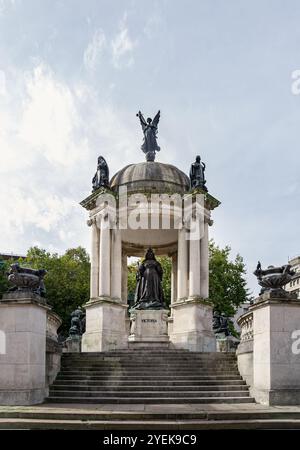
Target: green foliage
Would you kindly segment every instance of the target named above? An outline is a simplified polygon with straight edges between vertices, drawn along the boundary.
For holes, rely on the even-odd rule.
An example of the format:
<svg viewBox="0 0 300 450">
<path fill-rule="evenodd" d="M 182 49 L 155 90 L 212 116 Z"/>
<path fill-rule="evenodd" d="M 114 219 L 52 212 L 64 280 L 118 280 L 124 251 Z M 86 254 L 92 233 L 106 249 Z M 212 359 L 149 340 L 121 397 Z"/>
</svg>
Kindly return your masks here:
<svg viewBox="0 0 300 450">
<path fill-rule="evenodd" d="M 171 301 L 171 277 L 172 263 L 170 258 L 164 256 L 162 257 L 157 257 L 158 262 L 162 265 L 163 272 L 163 276 L 162 285 L 164 293 L 165 302 L 168 306 Z M 132 296 L 134 294 L 136 287 L 136 282 L 137 262 L 128 266 L 128 296 Z"/>
<path fill-rule="evenodd" d="M 61 331 L 66 335 L 70 326 L 70 314 L 76 307 L 81 306 L 89 300 L 90 259 L 85 249 L 81 247 L 67 250 L 64 255 L 52 254 L 43 249 L 33 247 L 28 250 L 26 259 L 19 261 L 20 265 L 36 268 L 45 268 L 48 272 L 45 278 L 45 282 L 47 293 L 47 300 L 54 310 L 63 320 Z M 209 245 L 210 263 L 209 261 L 210 277 L 209 296 L 216 310 L 229 316 L 234 315 L 235 309 L 242 303 L 248 300 L 248 294 L 245 277 L 246 270 L 242 257 L 238 254 L 234 260 L 230 260 L 230 247 L 220 248 L 211 241 Z M 171 300 L 171 277 L 172 263 L 169 257 L 158 257 L 157 259 L 162 266 L 164 274 L 162 281 L 166 305 L 169 305 Z M 128 296 L 133 298 L 136 286 L 136 279 L 137 263 L 128 265 Z M 10 264 L 16 261 L 3 261 L 0 265 L 0 296 L 7 290 L 8 284 L 6 274 Z"/>
<path fill-rule="evenodd" d="M 233 316 L 237 307 L 248 300 L 248 291 L 246 287 L 246 282 L 245 277 L 246 271 L 242 256 L 237 255 L 233 261 L 230 260 L 230 253 L 231 249 L 228 245 L 223 249 L 215 245 L 214 241 L 210 241 L 209 246 L 209 275 L 210 279 L 209 288 L 209 297 L 213 304 L 215 310 L 228 316 Z"/>
<path fill-rule="evenodd" d="M 67 335 L 70 324 L 70 314 L 76 307 L 81 306 L 89 300 L 89 293 L 90 265 L 89 256 L 84 248 L 80 247 L 67 250 L 64 255 L 60 256 L 56 253 L 52 254 L 43 249 L 35 247 L 29 249 L 26 258 L 25 263 L 32 268 L 44 268 L 48 271 L 45 280 L 47 302 L 52 306 L 54 311 L 60 316 L 63 321 L 60 331 Z"/>
<path fill-rule="evenodd" d="M 9 269 L 9 265 L 13 263 L 13 260 L 0 260 L 0 298 L 2 298 L 3 293 L 6 292 L 9 286 L 6 273 L 7 273 Z"/>
</svg>

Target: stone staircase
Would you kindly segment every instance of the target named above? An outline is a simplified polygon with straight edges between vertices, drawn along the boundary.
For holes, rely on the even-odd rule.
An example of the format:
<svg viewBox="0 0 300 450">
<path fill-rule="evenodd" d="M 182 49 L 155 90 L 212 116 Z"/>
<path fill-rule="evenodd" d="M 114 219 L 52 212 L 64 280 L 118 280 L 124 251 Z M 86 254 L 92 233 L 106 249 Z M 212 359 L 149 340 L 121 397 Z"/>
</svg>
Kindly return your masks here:
<svg viewBox="0 0 300 450">
<path fill-rule="evenodd" d="M 253 403 L 254 399 L 250 397 L 248 387 L 242 379 L 237 368 L 235 355 L 231 353 L 209 353 L 191 352 L 183 350 L 158 350 L 140 349 L 99 353 L 63 354 L 61 370 L 51 388 L 46 402 L 56 403 L 99 404 L 178 404 L 245 403 Z"/>
</svg>

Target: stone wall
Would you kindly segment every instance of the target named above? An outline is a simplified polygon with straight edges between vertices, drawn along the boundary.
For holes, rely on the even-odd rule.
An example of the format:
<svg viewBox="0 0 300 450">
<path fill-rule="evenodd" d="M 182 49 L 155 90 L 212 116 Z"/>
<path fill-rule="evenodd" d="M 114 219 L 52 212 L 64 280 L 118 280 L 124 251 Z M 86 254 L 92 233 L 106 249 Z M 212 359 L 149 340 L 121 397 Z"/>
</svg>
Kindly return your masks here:
<svg viewBox="0 0 300 450">
<path fill-rule="evenodd" d="M 241 340 L 239 345 L 237 349 L 237 353 L 238 367 L 241 375 L 248 385 L 253 386 L 253 312 L 247 312 L 241 316 L 238 320 L 238 324 L 241 329 Z"/>
<path fill-rule="evenodd" d="M 59 372 L 61 359 L 62 347 L 58 342 L 57 331 L 60 326 L 62 322 L 60 318 L 57 314 L 50 310 L 47 314 L 46 339 L 46 392 L 48 392 L 49 385 L 51 385 L 55 379 L 58 372 Z"/>
</svg>

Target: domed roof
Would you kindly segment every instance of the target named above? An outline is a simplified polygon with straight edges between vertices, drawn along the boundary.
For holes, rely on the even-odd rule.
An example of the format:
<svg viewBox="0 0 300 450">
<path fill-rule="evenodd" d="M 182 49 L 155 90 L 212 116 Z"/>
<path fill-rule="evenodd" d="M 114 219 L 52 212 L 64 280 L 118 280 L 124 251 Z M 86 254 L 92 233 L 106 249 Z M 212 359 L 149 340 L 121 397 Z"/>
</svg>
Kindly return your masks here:
<svg viewBox="0 0 300 450">
<path fill-rule="evenodd" d="M 190 185 L 189 179 L 187 175 L 173 165 L 156 162 L 141 162 L 143 163 L 133 164 L 126 166 L 114 175 L 111 180 L 110 186 L 112 190 L 117 191 L 120 186 L 126 186 L 129 193 L 130 192 L 142 192 L 165 193 L 173 192 L 180 193 L 188 192 Z"/>
</svg>

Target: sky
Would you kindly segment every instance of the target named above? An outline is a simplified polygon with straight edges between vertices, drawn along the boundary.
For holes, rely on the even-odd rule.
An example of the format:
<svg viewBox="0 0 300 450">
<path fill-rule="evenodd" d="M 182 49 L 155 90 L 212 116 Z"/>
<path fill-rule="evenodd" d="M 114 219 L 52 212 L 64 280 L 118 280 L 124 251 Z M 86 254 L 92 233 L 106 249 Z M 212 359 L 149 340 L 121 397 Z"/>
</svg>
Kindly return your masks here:
<svg viewBox="0 0 300 450">
<path fill-rule="evenodd" d="M 207 185 L 211 194 L 223 203 L 213 213 L 214 223 L 209 234 L 219 246 L 231 245 L 233 257 L 240 252 L 247 266 L 249 287 L 255 294 L 258 290 L 253 271 L 259 258 L 264 266 L 285 264 L 290 257 L 300 253 L 299 233 L 300 91 L 295 85 L 300 67 L 300 2 L 296 0 L 147 0 L 0 0 L 0 252 L 25 254 L 29 246 L 36 245 L 61 254 L 68 248 L 80 245 L 89 248 L 89 229 L 86 224 L 87 213 L 78 203 L 89 195 L 98 155 L 103 155 L 107 159 L 111 176 L 125 165 L 144 161 L 144 156 L 140 149 L 142 134 L 136 115 L 139 108 L 147 116 L 152 116 L 161 109 L 158 144 L 162 147 L 156 161 L 173 164 L 187 173 L 196 155 L 200 154 L 206 165 Z"/>
</svg>

